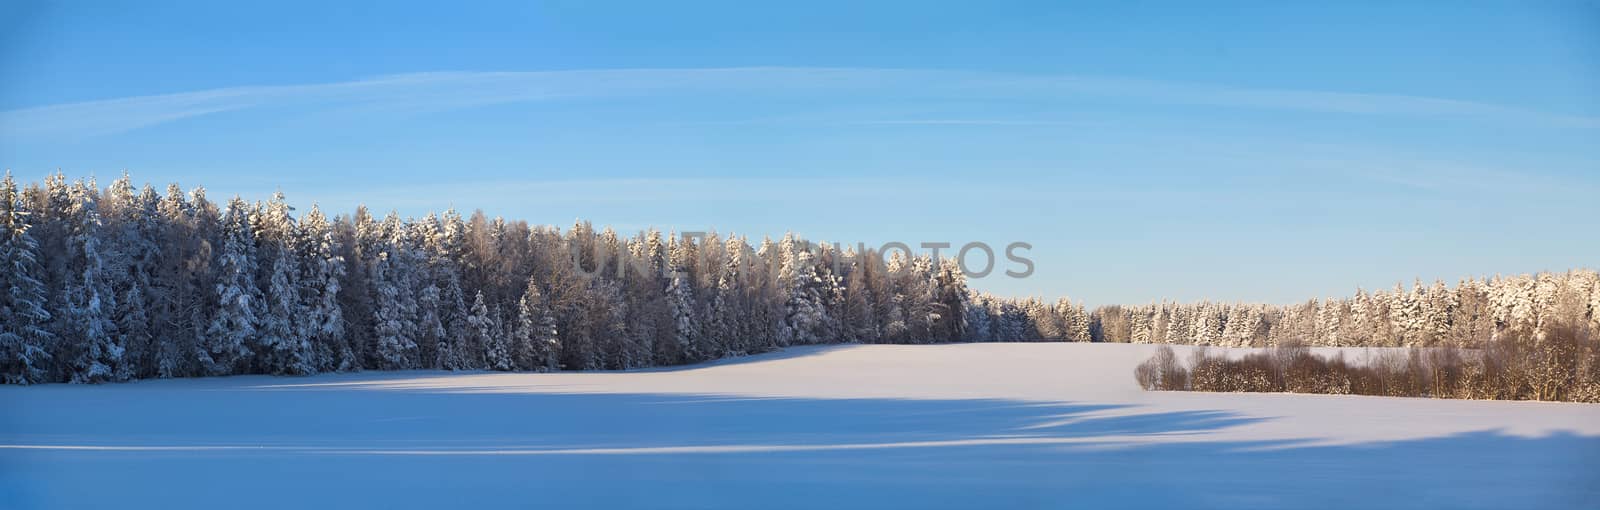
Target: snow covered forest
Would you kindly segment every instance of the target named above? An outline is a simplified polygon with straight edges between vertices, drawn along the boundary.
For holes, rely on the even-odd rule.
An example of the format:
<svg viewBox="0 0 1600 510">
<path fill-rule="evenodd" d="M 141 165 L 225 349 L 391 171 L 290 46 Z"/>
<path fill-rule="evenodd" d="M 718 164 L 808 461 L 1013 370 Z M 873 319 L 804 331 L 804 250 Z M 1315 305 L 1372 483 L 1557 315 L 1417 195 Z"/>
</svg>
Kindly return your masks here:
<svg viewBox="0 0 1600 510">
<path fill-rule="evenodd" d="M 1069 300 L 1014 299 L 973 292 L 955 261 L 877 252 L 803 241 L 791 233 L 776 241 L 710 234 L 697 241 L 653 230 L 626 236 L 579 221 L 566 230 L 451 210 L 421 218 L 377 217 L 364 208 L 332 218 L 315 206 L 300 213 L 278 193 L 270 202 L 212 201 L 203 189 L 136 187 L 126 175 L 102 189 L 92 179 L 70 182 L 60 173 L 22 188 L 7 173 L 0 190 L 0 373 L 7 383 L 92 382 L 234 374 L 304 374 L 339 371 L 415 369 L 530 371 L 620 369 L 688 363 L 797 345 L 827 343 L 936 343 L 970 341 L 1087 341 L 1247 346 L 1301 343 L 1326 346 L 1477 346 L 1505 335 L 1565 323 L 1600 328 L 1600 274 L 1589 270 L 1437 283 L 1284 306 L 1203 302 L 1089 308 Z"/>
</svg>

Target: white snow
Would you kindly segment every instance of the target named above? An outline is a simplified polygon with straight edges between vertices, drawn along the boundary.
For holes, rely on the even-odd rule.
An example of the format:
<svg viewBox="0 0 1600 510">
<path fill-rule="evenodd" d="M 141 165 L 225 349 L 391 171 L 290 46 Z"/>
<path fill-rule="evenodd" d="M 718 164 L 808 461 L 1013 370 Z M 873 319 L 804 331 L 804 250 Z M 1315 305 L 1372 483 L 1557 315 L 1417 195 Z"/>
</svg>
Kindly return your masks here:
<svg viewBox="0 0 1600 510">
<path fill-rule="evenodd" d="M 915 346 L 876 345 L 809 347 L 673 370 L 539 374 L 412 372 L 321 375 L 306 378 L 256 376 L 89 385 L 0 386 L 0 508 L 435 508 L 439 507 L 750 508 L 1594 508 L 1600 500 L 1600 405 L 1271 394 L 1214 394 L 1140 391 L 1131 371 L 1155 346 L 1040 343 Z"/>
</svg>

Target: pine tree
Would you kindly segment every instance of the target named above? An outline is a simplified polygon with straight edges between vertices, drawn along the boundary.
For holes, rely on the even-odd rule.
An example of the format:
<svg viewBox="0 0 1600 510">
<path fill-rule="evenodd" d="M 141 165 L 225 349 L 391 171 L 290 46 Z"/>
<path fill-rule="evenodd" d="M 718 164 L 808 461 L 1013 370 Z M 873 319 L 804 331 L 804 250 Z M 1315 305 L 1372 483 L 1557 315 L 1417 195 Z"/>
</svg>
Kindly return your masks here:
<svg viewBox="0 0 1600 510">
<path fill-rule="evenodd" d="M 784 319 L 778 338 L 781 345 L 817 343 L 817 333 L 825 321 L 822 296 L 819 290 L 821 280 L 817 274 L 812 254 L 803 241 L 799 241 L 791 234 L 787 234 L 780 243 L 781 263 L 779 281 L 784 293 Z"/>
<path fill-rule="evenodd" d="M 249 362 L 253 353 L 250 346 L 259 344 L 259 332 L 261 297 L 253 279 L 256 269 L 254 243 L 249 225 L 247 205 L 237 197 L 229 202 L 223 221 L 223 246 L 217 260 L 218 278 L 215 291 L 218 307 L 205 333 L 203 350 L 198 354 L 206 372 L 212 375 L 223 375 L 233 373 Z"/>
<path fill-rule="evenodd" d="M 992 324 L 993 320 L 991 308 L 991 300 L 988 295 L 969 290 L 969 305 L 966 310 L 968 328 L 967 333 L 963 340 L 970 342 L 986 342 L 995 341 Z"/>
<path fill-rule="evenodd" d="M 480 363 L 473 360 L 481 360 L 481 343 L 476 346 L 472 345 L 470 315 L 463 303 L 463 292 L 458 279 L 448 276 L 443 278 L 444 286 L 440 288 L 439 302 L 440 320 L 445 332 L 440 339 L 440 352 L 441 368 L 449 370 L 472 370 L 481 368 Z"/>
<path fill-rule="evenodd" d="M 0 185 L 0 376 L 8 384 L 28 384 L 45 381 L 50 356 L 46 350 L 51 335 L 46 329 L 52 315 L 45 309 L 47 297 L 42 278 L 43 269 L 38 262 L 38 245 L 30 233 L 29 213 L 25 210 L 12 175 L 8 171 Z"/>
<path fill-rule="evenodd" d="M 885 319 L 884 338 L 888 343 L 906 342 L 909 330 L 902 306 L 903 296 L 897 294 L 893 298 L 887 315 Z M 1002 341 L 1013 341 L 1017 338 L 1008 338 Z"/>
<path fill-rule="evenodd" d="M 345 272 L 345 262 L 330 225 L 318 206 L 314 205 L 299 223 L 294 242 L 295 264 L 299 271 L 296 288 L 298 313 L 301 318 L 296 323 L 300 329 L 299 336 L 309 343 L 313 353 L 313 371 L 349 370 L 357 366 L 352 350 L 344 336 L 344 318 L 338 297 Z"/>
<path fill-rule="evenodd" d="M 1449 337 L 1452 327 L 1452 317 L 1456 315 L 1459 304 L 1457 294 L 1449 289 L 1443 281 L 1436 281 L 1433 286 L 1429 287 L 1422 297 L 1422 325 L 1426 345 L 1433 346 Z"/>
<path fill-rule="evenodd" d="M 298 286 L 290 281 L 292 275 L 297 274 L 292 256 L 280 256 L 275 259 L 270 271 L 269 284 L 265 297 L 265 312 L 261 319 L 260 339 L 264 349 L 266 370 L 271 373 L 303 375 L 315 373 L 317 369 L 314 346 L 306 335 L 307 330 L 297 324 L 296 318 L 307 318 L 301 306 Z"/>
<path fill-rule="evenodd" d="M 435 285 L 429 282 L 418 295 L 418 321 L 416 329 L 418 335 L 419 367 L 436 369 L 440 369 L 451 363 L 449 359 L 453 354 L 447 335 L 440 317 L 440 289 Z"/>
<path fill-rule="evenodd" d="M 151 333 L 150 319 L 146 307 L 147 299 L 144 292 L 145 284 L 137 280 L 132 280 L 117 298 L 118 310 L 115 315 L 114 325 L 121 338 L 118 344 L 124 346 L 123 362 L 119 365 L 113 374 L 113 380 L 125 381 L 144 377 L 148 371 L 144 366 L 144 360 L 150 356 L 155 340 Z"/>
<path fill-rule="evenodd" d="M 114 343 L 124 348 L 123 360 L 112 375 L 114 380 L 127 380 L 142 377 L 153 371 L 152 352 L 154 339 L 149 308 L 151 304 L 146 292 L 151 286 L 151 276 L 160 257 L 160 248 L 155 242 L 160 233 L 157 224 L 159 198 L 149 185 L 137 194 L 130 177 L 126 173 L 109 186 L 99 208 L 102 221 L 101 236 L 103 270 L 110 294 L 115 297 L 114 308 L 110 313 L 115 329 Z"/>
<path fill-rule="evenodd" d="M 365 206 L 358 206 L 353 215 L 346 217 L 341 216 L 334 225 L 336 243 L 345 262 L 345 274 L 339 285 L 338 303 L 344 320 L 344 343 L 349 347 L 349 356 L 341 362 L 342 370 L 359 370 L 378 367 L 375 353 L 377 340 L 376 325 L 376 304 L 373 299 L 373 270 L 381 252 L 382 233 L 379 226 Z"/>
<path fill-rule="evenodd" d="M 371 274 L 371 281 L 375 311 L 376 356 L 381 369 L 392 370 L 412 367 L 411 359 L 417 348 L 414 338 L 410 334 L 414 319 L 414 310 L 407 308 L 409 290 L 405 288 L 398 255 L 386 252 L 379 254 Z"/>
<path fill-rule="evenodd" d="M 546 371 L 555 369 L 560 346 L 557 338 L 556 323 L 536 280 L 531 278 L 523 295 L 518 303 L 515 327 L 511 330 L 511 335 L 516 368 L 520 370 Z"/>
<path fill-rule="evenodd" d="M 666 289 L 668 312 L 671 316 L 673 341 L 679 357 L 676 363 L 685 363 L 697 361 L 701 358 L 698 348 L 698 327 L 695 322 L 693 294 L 687 273 L 681 270 L 674 270 Z"/>
<path fill-rule="evenodd" d="M 1132 313 L 1131 330 L 1131 336 L 1130 340 L 1132 343 L 1145 344 L 1152 343 L 1153 331 L 1153 324 L 1151 310 L 1147 307 L 1139 307 Z"/>
<path fill-rule="evenodd" d="M 535 346 L 533 338 L 536 333 L 536 323 L 539 315 L 533 301 L 538 299 L 537 281 L 530 280 L 527 288 L 517 303 L 516 310 L 512 325 L 508 330 L 512 364 L 515 370 L 532 370 L 542 365 Z"/>
<path fill-rule="evenodd" d="M 71 206 L 66 214 L 69 222 L 69 236 L 67 262 L 71 277 L 66 283 L 65 294 L 66 298 L 62 340 L 66 343 L 67 363 L 70 381 L 76 383 L 95 383 L 114 380 L 119 372 L 126 373 L 121 367 L 124 350 L 110 314 L 116 309 L 114 296 L 111 292 L 100 243 L 102 226 L 94 184 L 79 182 L 72 187 Z"/>
<path fill-rule="evenodd" d="M 538 370 L 552 371 L 559 368 L 559 362 L 558 358 L 562 345 L 556 319 L 551 309 L 541 296 L 530 296 L 531 304 L 538 313 L 535 332 L 531 336 L 536 349 L 537 361 L 542 361 L 542 365 L 536 366 Z"/>
<path fill-rule="evenodd" d="M 747 333 L 748 327 L 745 322 L 751 312 L 752 289 L 746 278 L 750 272 L 748 246 L 744 239 L 731 236 L 724 243 L 724 267 L 718 276 L 711 306 L 710 330 L 719 338 L 720 352 L 712 353 L 716 355 L 741 354 L 748 353 L 753 349 L 752 340 Z"/>
<path fill-rule="evenodd" d="M 847 325 L 842 337 L 843 341 L 858 342 L 875 340 L 878 335 L 870 291 L 867 285 L 864 263 L 858 262 L 857 268 L 849 272 L 844 288 L 845 299 L 842 314 L 843 323 Z"/>
<path fill-rule="evenodd" d="M 486 305 L 483 293 L 479 291 L 475 296 L 468 322 L 470 328 L 468 341 L 482 346 L 485 356 L 486 368 L 503 371 L 510 370 L 512 366 L 512 361 L 504 337 L 498 334 L 495 316 Z"/>
<path fill-rule="evenodd" d="M 937 261 L 937 277 L 934 283 L 936 296 L 935 301 L 939 307 L 936 329 L 939 341 L 948 342 L 957 342 L 966 337 L 966 330 L 970 326 L 966 323 L 969 293 L 967 288 L 966 277 L 954 259 Z"/>
</svg>

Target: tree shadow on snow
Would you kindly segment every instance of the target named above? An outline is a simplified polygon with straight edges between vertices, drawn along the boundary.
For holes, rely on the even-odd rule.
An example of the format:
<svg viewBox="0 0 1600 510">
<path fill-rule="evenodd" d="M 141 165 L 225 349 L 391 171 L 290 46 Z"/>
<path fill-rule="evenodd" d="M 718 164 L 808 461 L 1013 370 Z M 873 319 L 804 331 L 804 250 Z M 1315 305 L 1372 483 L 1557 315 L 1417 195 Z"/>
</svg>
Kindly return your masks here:
<svg viewBox="0 0 1600 510">
<path fill-rule="evenodd" d="M 794 359 L 822 355 L 835 351 L 846 350 L 864 345 L 857 343 L 791 346 L 772 351 L 745 355 L 728 356 L 702 362 L 684 365 L 661 366 L 617 371 L 587 371 L 582 373 L 634 372 L 672 372 L 759 362 L 768 362 Z"/>
</svg>

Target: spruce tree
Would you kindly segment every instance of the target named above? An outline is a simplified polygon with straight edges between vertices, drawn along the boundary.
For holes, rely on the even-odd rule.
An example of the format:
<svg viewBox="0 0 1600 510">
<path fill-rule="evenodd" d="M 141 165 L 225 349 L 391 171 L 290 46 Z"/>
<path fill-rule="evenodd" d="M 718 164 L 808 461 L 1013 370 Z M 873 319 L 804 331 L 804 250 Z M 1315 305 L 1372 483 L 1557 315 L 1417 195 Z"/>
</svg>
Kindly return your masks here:
<svg viewBox="0 0 1600 510">
<path fill-rule="evenodd" d="M 204 370 L 210 375 L 223 375 L 233 373 L 249 364 L 254 353 L 250 346 L 259 344 L 259 330 L 262 300 L 253 278 L 256 271 L 255 249 L 248 219 L 248 206 L 237 197 L 230 202 L 223 218 L 223 245 L 217 259 L 217 282 L 215 288 L 217 308 L 205 332 L 200 357 Z"/>
<path fill-rule="evenodd" d="M 66 257 L 69 277 L 65 284 L 65 311 L 61 315 L 64 347 L 69 381 L 76 383 L 95 383 L 114 380 L 121 368 L 124 350 L 111 315 L 116 308 L 114 296 L 111 292 L 101 245 L 102 226 L 94 183 L 77 182 L 72 188 L 70 207 L 66 214 L 69 224 L 68 251 Z"/>
<path fill-rule="evenodd" d="M 42 278 L 43 269 L 38 262 L 38 245 L 30 233 L 29 213 L 25 210 L 16 185 L 8 171 L 0 185 L 0 326 L 0 374 L 7 384 L 26 384 L 44 382 L 50 357 L 46 349 L 52 335 L 46 330 L 52 316 L 46 309 L 47 297 Z"/>
<path fill-rule="evenodd" d="M 475 296 L 471 310 L 471 314 L 468 318 L 469 333 L 468 342 L 477 345 L 482 346 L 481 350 L 484 354 L 483 365 L 477 368 L 484 368 L 503 371 L 511 369 L 511 360 L 510 353 L 503 336 L 498 334 L 495 316 L 487 306 L 481 290 Z"/>
</svg>

